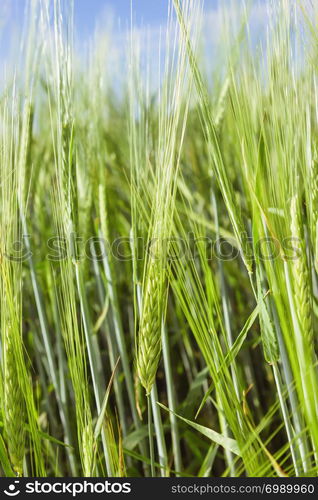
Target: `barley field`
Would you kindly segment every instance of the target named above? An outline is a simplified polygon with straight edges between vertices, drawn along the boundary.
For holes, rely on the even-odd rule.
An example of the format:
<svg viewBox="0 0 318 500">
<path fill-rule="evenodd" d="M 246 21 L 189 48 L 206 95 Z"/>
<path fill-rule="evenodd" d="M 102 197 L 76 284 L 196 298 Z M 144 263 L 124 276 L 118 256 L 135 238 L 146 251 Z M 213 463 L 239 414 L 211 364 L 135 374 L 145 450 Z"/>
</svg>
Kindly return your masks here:
<svg viewBox="0 0 318 500">
<path fill-rule="evenodd" d="M 208 35 L 212 27 L 202 13 L 202 0 L 167 0 L 167 22 L 157 37 L 145 44 L 132 24 L 120 45 L 109 26 L 99 30 L 84 44 L 79 44 L 73 21 L 75 3 L 56 0 L 30 0 L 13 64 L 1 64 L 0 111 L 0 476 L 56 477 L 184 477 L 273 477 L 318 476 L 318 369 L 317 365 L 318 299 L 318 14 L 316 1 L 284 0 L 269 2 L 265 32 L 255 42 L 251 13 L 257 2 L 232 2 L 232 8 L 224 8 L 216 52 L 209 52 Z"/>
</svg>

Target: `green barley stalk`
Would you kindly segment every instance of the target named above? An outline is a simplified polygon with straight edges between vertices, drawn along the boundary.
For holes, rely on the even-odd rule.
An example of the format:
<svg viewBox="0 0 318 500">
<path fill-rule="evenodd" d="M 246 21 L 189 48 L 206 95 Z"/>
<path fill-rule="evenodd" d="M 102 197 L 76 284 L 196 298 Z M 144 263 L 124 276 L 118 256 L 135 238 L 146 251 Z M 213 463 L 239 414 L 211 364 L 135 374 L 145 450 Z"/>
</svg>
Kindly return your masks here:
<svg viewBox="0 0 318 500">
<path fill-rule="evenodd" d="M 154 197 L 151 207 L 151 217 L 147 236 L 150 255 L 145 262 L 141 295 L 142 299 L 137 345 L 137 356 L 136 363 L 139 379 L 149 395 L 155 379 L 158 365 L 161 355 L 161 326 L 162 316 L 164 312 L 167 287 L 165 278 L 167 258 L 169 250 L 168 242 L 171 232 L 171 224 L 173 219 L 178 170 L 188 111 L 191 82 L 189 78 L 185 44 L 181 32 L 177 32 L 178 47 L 167 45 L 166 68 L 165 78 L 162 91 L 159 114 L 159 124 L 158 149 L 156 153 L 156 167 L 153 190 Z M 193 2 L 189 0 L 184 5 L 186 18 L 194 22 L 198 13 Z M 135 191 L 140 182 L 140 173 L 138 169 L 138 164 L 133 165 L 132 206 L 135 202 Z M 171 12 L 166 37 L 170 36 L 172 17 Z M 133 232 L 134 236 L 138 234 L 138 225 Z M 136 141 L 134 134 L 131 141 Z M 133 143 L 133 151 L 137 145 Z M 176 63 L 176 69 L 172 66 Z"/>
<path fill-rule="evenodd" d="M 14 329 L 17 328 L 16 320 L 12 325 L 12 318 L 8 315 L 3 313 L 3 320 L 7 323 L 8 327 L 3 329 L 5 336 L 3 339 L 3 372 L 4 394 L 3 409 L 5 434 L 8 445 L 9 456 L 14 470 L 18 476 L 22 476 L 23 470 L 23 462 L 25 451 L 25 427 L 26 409 L 21 386 L 19 382 L 17 370 L 17 359 L 16 350 L 17 348 Z M 6 271 L 2 265 L 1 273 L 5 275 Z M 2 306 L 5 304 L 3 300 Z"/>
<path fill-rule="evenodd" d="M 187 52 L 195 86 L 199 100 L 199 110 L 205 136 L 210 156 L 211 163 L 230 218 L 234 233 L 240 247 L 243 261 L 249 274 L 252 273 L 253 258 L 251 252 L 251 247 L 247 237 L 247 233 L 240 209 L 235 203 L 235 199 L 233 187 L 228 175 L 218 139 L 216 123 L 212 115 L 209 95 L 201 74 L 193 48 L 190 36 L 190 31 L 184 15 L 184 4 L 181 9 L 180 0 L 173 0 L 174 4 Z M 226 89 L 226 82 L 224 89 Z"/>
<path fill-rule="evenodd" d="M 309 180 L 310 200 L 310 219 L 311 237 L 313 249 L 314 263 L 315 268 L 318 273 L 318 156 L 315 148 L 313 157 L 310 168 Z"/>
<path fill-rule="evenodd" d="M 306 249 L 306 244 L 302 219 L 302 213 L 298 196 L 295 195 L 292 199 L 291 204 L 291 234 L 297 244 L 298 251 L 292 265 L 294 284 L 294 290 L 295 304 L 299 321 L 304 337 L 304 342 L 306 342 L 307 346 L 312 346 L 313 339 L 312 302 L 311 283 L 308 265 Z"/>
<path fill-rule="evenodd" d="M 160 329 L 163 310 L 163 298 L 164 282 L 163 271 L 155 256 L 148 265 L 146 280 L 144 287 L 143 298 L 143 303 L 138 338 L 137 367 L 140 380 L 145 389 L 147 394 L 150 394 L 151 389 L 155 380 L 157 368 L 161 354 L 161 336 Z"/>
<path fill-rule="evenodd" d="M 20 123 L 21 118 L 19 111 L 20 100 L 14 83 L 11 95 L 6 94 L 4 102 L 1 106 L 1 118 L 2 126 L 0 140 L 1 150 L 0 218 L 0 291 L 2 359 L 3 381 L 3 396 L 2 409 L 5 433 L 10 457 L 15 472 L 21 476 L 23 472 L 23 461 L 25 454 L 26 428 L 28 424 L 32 453 L 31 462 L 35 472 L 39 475 L 45 475 L 44 461 L 41 452 L 41 445 L 34 396 L 27 363 L 24 342 L 22 334 L 22 300 L 23 294 L 22 257 L 21 253 L 16 254 L 14 245 L 22 240 L 22 232 L 20 220 L 20 210 L 25 211 L 24 195 L 26 191 L 25 184 L 25 165 L 24 156 L 26 149 L 26 138 L 29 132 L 28 120 L 29 112 L 24 112 L 22 122 L 23 126 L 21 132 Z M 27 99 L 24 110 L 29 109 Z"/>
<path fill-rule="evenodd" d="M 68 43 L 64 43 L 61 7 L 58 2 L 54 1 L 54 34 L 55 76 L 56 122 L 57 127 L 55 157 L 56 163 L 57 189 L 54 197 L 56 221 L 59 236 L 66 239 L 68 267 L 68 277 L 64 267 L 63 279 L 67 276 L 69 285 L 64 284 L 64 294 L 73 289 L 70 282 L 75 282 L 81 315 L 90 371 L 92 377 L 96 409 L 100 414 L 102 402 L 102 377 L 100 353 L 96 337 L 93 334 L 93 329 L 84 285 L 82 269 L 78 257 L 78 248 L 76 238 L 78 230 L 77 152 L 75 142 L 75 130 L 72 103 L 73 88 L 72 81 L 72 33 L 69 34 Z M 76 301 L 74 294 L 66 296 L 65 300 L 74 318 L 70 320 L 70 311 L 65 315 L 72 323 L 65 329 L 66 341 L 70 343 L 68 350 L 69 360 L 77 402 L 78 427 L 77 429 L 80 442 L 83 436 L 81 430 L 85 429 L 84 438 L 88 439 L 88 431 L 92 432 L 92 419 L 86 387 L 85 352 L 81 347 L 82 341 L 79 336 L 75 318 L 77 313 L 74 309 Z M 111 476 L 110 453 L 104 430 L 102 433 L 102 442 L 105 455 L 107 473 Z M 92 470 L 84 470 L 89 476 L 94 470 L 94 463 L 81 448 L 82 466 L 87 469 L 87 464 L 91 464 Z M 72 332 L 71 324 L 76 329 Z M 75 348 L 75 355 L 71 353 Z M 72 370 L 72 363 L 76 364 Z M 85 446 L 86 453 L 89 448 Z"/>
<path fill-rule="evenodd" d="M 2 408 L 4 423 L 4 427 L 11 463 L 16 473 L 22 476 L 24 453 L 25 455 L 25 426 L 26 408 L 19 376 L 19 351 L 22 344 L 21 315 L 22 285 L 21 262 L 15 261 L 10 257 L 13 251 L 12 244 L 19 238 L 20 232 L 18 215 L 17 192 L 21 191 L 23 184 L 18 179 L 14 161 L 13 145 L 18 139 L 14 128 L 13 117 L 17 113 L 16 104 L 17 97 L 13 94 L 11 110 L 8 98 L 1 110 L 2 129 L 1 138 L 1 193 L 0 246 L 1 324 L 3 376 L 3 397 Z M 16 308 L 11 307 L 16 303 Z"/>
<path fill-rule="evenodd" d="M 73 269 L 73 265 L 69 260 L 61 263 L 61 283 L 60 287 L 56 286 L 58 293 L 58 305 L 63 337 L 65 344 L 65 349 L 67 356 L 69 370 L 75 397 L 75 405 L 79 448 L 83 473 L 84 477 L 90 477 L 95 475 L 95 458 L 96 444 L 94 440 L 93 421 L 90 406 L 90 400 L 88 386 L 88 380 L 83 335 L 78 324 L 76 305 L 76 292 L 74 284 Z"/>
</svg>

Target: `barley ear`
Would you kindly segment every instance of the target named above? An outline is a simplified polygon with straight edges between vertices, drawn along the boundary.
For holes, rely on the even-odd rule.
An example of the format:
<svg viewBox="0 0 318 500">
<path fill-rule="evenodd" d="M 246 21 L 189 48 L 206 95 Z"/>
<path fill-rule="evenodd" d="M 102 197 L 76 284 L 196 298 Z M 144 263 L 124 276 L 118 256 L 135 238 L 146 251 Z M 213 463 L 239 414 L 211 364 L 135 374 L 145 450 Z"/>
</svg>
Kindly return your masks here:
<svg viewBox="0 0 318 500">
<path fill-rule="evenodd" d="M 138 339 L 137 366 L 138 375 L 142 384 L 145 389 L 147 394 L 149 394 L 154 383 L 161 352 L 161 335 L 160 324 L 161 326 L 162 297 L 163 285 L 160 270 L 160 266 L 156 260 L 151 259 L 148 264 L 147 275 L 143 296 L 143 302 Z"/>
<path fill-rule="evenodd" d="M 310 277 L 308 266 L 306 250 L 306 245 L 303 226 L 301 220 L 301 210 L 299 200 L 297 196 L 293 196 L 291 203 L 291 231 L 293 238 L 295 238 L 298 244 L 298 254 L 293 263 L 293 275 L 294 283 L 295 303 L 298 317 L 307 345 L 312 345 L 313 339 L 312 309 Z"/>
<path fill-rule="evenodd" d="M 25 449 L 25 432 L 24 428 L 25 412 L 24 397 L 19 383 L 14 353 L 14 347 L 10 338 L 10 332 L 8 332 L 5 350 L 4 373 L 4 425 L 10 459 L 14 470 L 18 476 L 22 476 L 23 466 L 23 461 Z"/>
<path fill-rule="evenodd" d="M 94 438 L 92 430 L 92 426 L 90 424 L 86 424 L 83 428 L 82 435 L 82 451 L 81 449 L 82 457 L 83 471 L 84 477 L 91 477 L 94 469 Z"/>
<path fill-rule="evenodd" d="M 314 264 L 317 273 L 318 271 L 318 158 L 316 153 L 313 158 L 311 167 L 310 172 L 310 187 L 311 223 L 311 234 L 314 256 Z"/>
<path fill-rule="evenodd" d="M 265 291 L 262 285 L 262 270 L 258 264 L 256 272 L 257 282 L 257 292 L 259 307 L 259 319 L 260 323 L 261 335 L 262 342 L 265 360 L 270 364 L 272 364 L 278 361 L 280 356 L 277 336 L 275 330 L 272 319 L 268 303 L 268 297 L 266 300 L 264 297 Z"/>
</svg>

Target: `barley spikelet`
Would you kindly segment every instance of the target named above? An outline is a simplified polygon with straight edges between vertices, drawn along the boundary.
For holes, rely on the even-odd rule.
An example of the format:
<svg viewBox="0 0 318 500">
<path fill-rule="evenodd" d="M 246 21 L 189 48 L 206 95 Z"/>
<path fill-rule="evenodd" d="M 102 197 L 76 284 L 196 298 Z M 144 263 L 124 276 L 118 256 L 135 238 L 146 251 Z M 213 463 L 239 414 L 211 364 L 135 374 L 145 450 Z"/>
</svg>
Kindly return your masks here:
<svg viewBox="0 0 318 500">
<path fill-rule="evenodd" d="M 0 317 L 1 321 L 0 328 L 1 332 L 3 373 L 3 416 L 4 432 L 7 443 L 8 451 L 13 468 L 17 475 L 21 476 L 23 468 L 23 460 L 25 449 L 25 435 L 24 431 L 25 421 L 25 398 L 21 383 L 21 342 L 20 319 L 21 305 L 20 288 L 21 284 L 19 281 L 20 269 L 15 262 L 13 266 L 7 259 L 3 259 L 0 263 L 0 297 L 1 313 Z M 1 252 L 6 253 L 7 242 L 3 242 L 3 247 L 1 244 Z M 15 227 L 11 224 L 11 230 Z"/>
<path fill-rule="evenodd" d="M 76 174 L 76 168 L 74 146 L 74 123 L 67 121 L 63 124 L 62 131 L 62 187 L 65 216 L 66 224 L 65 230 L 67 235 L 73 231 L 77 232 L 78 214 L 77 189 L 76 188 L 77 183 Z"/>
<path fill-rule="evenodd" d="M 162 283 L 160 267 L 156 260 L 150 260 L 147 270 L 148 274 L 143 295 L 143 301 L 138 340 L 137 367 L 139 377 L 142 384 L 149 395 L 154 382 L 161 352 L 161 335 L 160 324 L 161 326 Z"/>
<path fill-rule="evenodd" d="M 310 171 L 310 183 L 311 205 L 311 232 L 312 242 L 314 254 L 314 264 L 317 273 L 318 271 L 318 161 L 317 154 L 315 154 L 312 163 Z"/>
<path fill-rule="evenodd" d="M 100 219 L 100 223 L 103 236 L 106 240 L 106 243 L 110 241 L 108 222 L 109 217 L 108 214 L 107 207 L 106 190 L 104 185 L 100 184 L 98 187 L 98 199 L 99 203 Z"/>
<path fill-rule="evenodd" d="M 82 433 L 82 446 L 81 450 L 82 458 L 83 473 L 84 477 L 91 477 L 94 467 L 94 438 L 91 425 L 88 424 L 84 426 Z"/>
<path fill-rule="evenodd" d="M 276 333 L 270 316 L 266 304 L 262 304 L 262 306 L 260 309 L 260 321 L 261 333 L 264 355 L 265 359 L 269 364 L 273 364 L 279 360 L 279 348 Z"/>
<path fill-rule="evenodd" d="M 226 78 L 222 86 L 219 98 L 217 105 L 215 117 L 214 121 L 216 129 L 219 130 L 222 122 L 225 110 L 225 104 L 228 93 L 229 87 L 229 78 Z"/>
<path fill-rule="evenodd" d="M 292 235 L 297 241 L 299 251 L 297 256 L 293 262 L 293 271 L 295 295 L 295 303 L 300 326 L 303 332 L 306 342 L 311 346 L 313 339 L 312 308 L 310 286 L 310 277 L 308 267 L 306 251 L 306 246 L 303 227 L 301 220 L 301 210 L 299 205 L 298 198 L 294 196 L 291 203 L 291 231 Z"/>
<path fill-rule="evenodd" d="M 249 274 L 253 274 L 253 262 L 254 264 L 253 251 L 252 246 L 249 239 L 244 227 L 242 219 L 240 219 L 239 224 L 239 230 L 237 234 L 237 239 L 240 245 L 241 251 L 241 256 L 244 264 Z"/>
<path fill-rule="evenodd" d="M 25 446 L 24 419 L 25 414 L 24 397 L 20 386 L 18 382 L 18 377 L 14 354 L 14 348 L 10 339 L 10 331 L 8 331 L 5 348 L 4 375 L 4 425 L 10 459 L 13 467 L 18 476 L 22 476 L 24 451 Z"/>
</svg>

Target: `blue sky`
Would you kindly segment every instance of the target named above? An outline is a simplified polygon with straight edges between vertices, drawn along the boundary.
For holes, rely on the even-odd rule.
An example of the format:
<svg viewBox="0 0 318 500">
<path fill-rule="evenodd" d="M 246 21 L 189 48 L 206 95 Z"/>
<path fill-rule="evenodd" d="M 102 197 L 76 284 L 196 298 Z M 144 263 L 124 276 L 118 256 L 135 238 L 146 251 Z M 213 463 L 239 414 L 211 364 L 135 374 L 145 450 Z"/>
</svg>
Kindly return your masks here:
<svg viewBox="0 0 318 500">
<path fill-rule="evenodd" d="M 74 0 L 74 11 L 75 29 L 78 39 L 84 41 L 88 39 L 93 32 L 97 22 L 102 25 L 107 22 L 111 18 L 114 28 L 125 31 L 130 25 L 131 15 L 131 0 Z M 23 23 L 25 8 L 30 0 L 0 0 L 0 60 L 6 59 L 8 55 L 8 49 L 12 46 L 11 42 L 18 43 L 21 35 Z M 133 24 L 136 26 L 144 26 L 157 27 L 166 23 L 169 0 L 132 0 L 133 10 Z M 205 0 L 205 10 L 216 9 L 220 0 Z M 60 0 L 68 5 L 71 0 Z M 232 0 L 221 0 L 226 2 Z M 242 0 L 233 0 L 237 2 Z"/>
<path fill-rule="evenodd" d="M 120 19 L 122 24 L 125 26 L 127 22 L 130 22 L 130 0 L 74 0 L 75 12 L 75 20 L 77 29 L 86 33 L 92 31 L 96 22 L 103 13 L 112 11 L 116 21 Z M 167 14 L 168 0 L 133 0 L 133 5 L 134 17 L 137 24 L 160 24 L 164 22 Z M 12 22 L 14 19 L 19 22 L 23 16 L 24 6 L 28 0 L 0 0 L 0 21 L 5 16 L 7 21 Z M 218 0 L 205 0 L 205 9 L 215 8 L 218 4 Z"/>
<path fill-rule="evenodd" d="M 93 27 L 95 21 L 99 14 L 108 9 L 112 10 L 116 20 L 120 19 L 123 25 L 130 22 L 130 0 L 75 0 L 75 13 L 77 26 L 82 29 L 85 27 Z M 133 0 L 133 7 L 134 17 L 137 24 L 160 24 L 164 22 L 167 16 L 168 0 Z M 218 0 L 205 0 L 205 9 L 215 8 L 218 4 Z"/>
<path fill-rule="evenodd" d="M 125 27 L 130 21 L 130 6 L 131 0 L 74 0 L 75 12 L 75 22 L 77 29 L 86 35 L 92 32 L 97 21 L 103 15 L 108 12 L 112 12 L 116 23 L 120 20 L 122 26 Z M 133 0 L 134 22 L 138 25 L 143 24 L 158 25 L 164 23 L 167 15 L 167 11 L 169 0 Z M 3 23 L 10 25 L 14 22 L 19 25 L 22 19 L 25 5 L 28 0 L 0 0 L 0 30 Z M 204 0 L 204 8 L 208 11 L 217 8 L 218 4 L 223 3 L 231 3 L 232 0 Z M 240 3 L 244 0 L 234 0 L 235 3 Z M 257 0 L 262 3 L 267 0 Z M 67 3 L 71 0 L 66 0 Z"/>
<path fill-rule="evenodd" d="M 130 6 L 131 0 L 74 0 L 75 12 L 75 26 L 78 33 L 84 37 L 89 36 L 93 31 L 97 21 L 112 13 L 112 17 L 115 24 L 121 26 L 124 30 L 130 23 Z M 148 25 L 157 26 L 163 24 L 166 19 L 169 0 L 133 0 L 134 25 Z M 0 31 L 2 31 L 2 41 L 9 38 L 8 36 L 14 27 L 19 28 L 22 24 L 24 10 L 27 0 L 0 0 Z M 204 0 L 204 7 L 206 11 L 216 10 L 220 3 L 234 4 L 241 3 L 244 0 Z M 263 3 L 268 0 L 258 0 L 259 3 Z M 67 4 L 71 0 L 66 0 Z"/>
<path fill-rule="evenodd" d="M 74 0 L 75 28 L 77 35 L 77 39 L 85 42 L 92 35 L 97 22 L 102 27 L 107 21 L 107 19 L 112 19 L 113 26 L 123 32 L 130 26 L 130 10 L 131 0 Z M 25 7 L 29 0 L 0 0 L 0 62 L 9 59 L 8 50 L 12 41 L 19 43 L 22 30 Z M 148 26 L 155 29 L 165 24 L 167 17 L 167 13 L 169 0 L 133 0 L 133 22 L 134 26 Z M 240 4 L 245 0 L 204 0 L 204 8 L 207 14 L 216 13 L 218 8 L 221 4 L 232 5 Z M 215 16 L 210 22 L 209 33 L 213 38 L 218 38 L 218 28 Z M 263 4 L 269 0 L 254 0 L 258 3 Z M 68 5 L 71 0 L 60 0 Z M 256 25 L 263 20 L 258 19 Z M 246 0 L 247 3 L 251 0 Z"/>
</svg>

